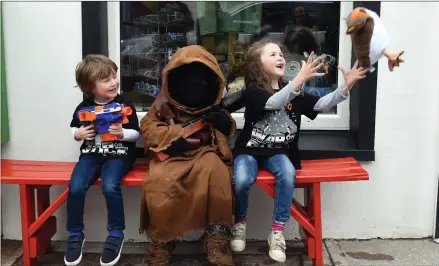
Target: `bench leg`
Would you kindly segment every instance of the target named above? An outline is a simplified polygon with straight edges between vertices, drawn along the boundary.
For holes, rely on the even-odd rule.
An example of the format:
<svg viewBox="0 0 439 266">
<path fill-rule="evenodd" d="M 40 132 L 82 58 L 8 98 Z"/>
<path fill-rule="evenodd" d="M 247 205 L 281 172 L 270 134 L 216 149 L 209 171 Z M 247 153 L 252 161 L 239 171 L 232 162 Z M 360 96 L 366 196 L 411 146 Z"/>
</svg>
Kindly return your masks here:
<svg viewBox="0 0 439 266">
<path fill-rule="evenodd" d="M 307 256 L 313 260 L 313 265 L 318 266 L 323 266 L 323 253 L 322 230 L 321 207 L 320 183 L 313 183 L 311 187 L 305 187 L 305 208 L 298 203 L 294 198 L 290 210 L 292 218 L 296 219 L 300 226 L 300 231 L 301 237 L 305 240 L 305 244 L 307 248 Z M 257 183 L 267 194 L 274 198 L 275 194 L 275 189 L 272 184 L 261 183 Z"/>
<path fill-rule="evenodd" d="M 315 240 L 314 242 L 315 246 L 315 257 L 313 260 L 313 264 L 316 266 L 324 266 L 323 259 L 323 246 L 322 229 L 321 206 L 321 198 L 320 183 L 314 183 L 312 190 L 312 196 L 307 198 L 312 199 L 308 206 L 312 212 L 308 214 L 313 218 L 314 222 L 315 234 L 314 236 Z"/>
<path fill-rule="evenodd" d="M 35 220 L 35 204 L 34 189 L 28 185 L 23 184 L 19 185 L 20 195 L 21 218 L 22 230 L 22 238 L 23 260 L 24 266 L 37 266 L 37 258 L 31 258 L 30 253 L 31 252 L 30 247 L 29 227 Z"/>
<path fill-rule="evenodd" d="M 40 217 L 43 213 L 50 205 L 50 187 L 41 187 L 37 188 L 37 201 L 38 217 Z M 51 252 L 51 238 L 49 234 L 47 237 L 41 238 L 39 242 L 36 244 L 40 247 L 39 248 L 41 255 L 47 254 L 47 253 Z M 55 223 L 55 228 L 51 228 L 56 232 L 56 221 Z"/>
</svg>

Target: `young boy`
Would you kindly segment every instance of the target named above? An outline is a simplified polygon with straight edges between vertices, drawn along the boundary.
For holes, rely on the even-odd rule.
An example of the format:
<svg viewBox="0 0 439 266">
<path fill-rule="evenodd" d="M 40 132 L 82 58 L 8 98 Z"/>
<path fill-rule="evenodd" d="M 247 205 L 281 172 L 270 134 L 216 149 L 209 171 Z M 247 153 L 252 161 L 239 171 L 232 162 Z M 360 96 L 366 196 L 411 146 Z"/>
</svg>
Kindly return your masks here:
<svg viewBox="0 0 439 266">
<path fill-rule="evenodd" d="M 82 258 L 82 250 L 85 240 L 83 219 L 85 195 L 87 190 L 100 176 L 102 180 L 102 190 L 105 197 L 108 215 L 107 228 L 109 233 L 104 245 L 103 253 L 100 260 L 101 265 L 113 265 L 117 263 L 120 257 L 124 238 L 123 231 L 125 226 L 123 202 L 120 183 L 123 178 L 129 171 L 135 160 L 135 144 L 139 136 L 139 124 L 134 105 L 125 102 L 122 96 L 118 94 L 119 82 L 117 76 L 118 68 L 114 62 L 102 55 L 89 55 L 76 66 L 76 81 L 78 86 L 87 97 L 76 108 L 70 125 L 75 141 L 83 141 L 80 150 L 80 157 L 73 171 L 69 185 L 69 191 L 67 203 L 67 228 L 69 236 L 66 242 L 66 248 L 64 260 L 66 265 L 78 265 Z M 102 141 L 102 135 L 97 133 L 95 126 L 82 124 L 78 118 L 78 112 L 81 108 L 102 106 L 114 103 L 124 104 L 132 109 L 132 113 L 128 117 L 128 123 L 113 123 L 109 128 L 109 133 L 118 139 L 109 141 L 105 137 Z"/>
</svg>

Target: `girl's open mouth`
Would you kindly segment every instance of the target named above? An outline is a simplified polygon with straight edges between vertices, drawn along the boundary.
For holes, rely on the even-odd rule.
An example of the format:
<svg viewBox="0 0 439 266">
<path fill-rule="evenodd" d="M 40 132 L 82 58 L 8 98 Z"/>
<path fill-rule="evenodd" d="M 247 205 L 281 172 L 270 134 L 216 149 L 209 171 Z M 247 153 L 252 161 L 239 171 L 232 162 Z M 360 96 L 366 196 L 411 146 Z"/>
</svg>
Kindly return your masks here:
<svg viewBox="0 0 439 266">
<path fill-rule="evenodd" d="M 284 66 L 284 64 L 282 63 L 278 64 L 277 63 L 276 68 L 282 69 Z"/>
</svg>

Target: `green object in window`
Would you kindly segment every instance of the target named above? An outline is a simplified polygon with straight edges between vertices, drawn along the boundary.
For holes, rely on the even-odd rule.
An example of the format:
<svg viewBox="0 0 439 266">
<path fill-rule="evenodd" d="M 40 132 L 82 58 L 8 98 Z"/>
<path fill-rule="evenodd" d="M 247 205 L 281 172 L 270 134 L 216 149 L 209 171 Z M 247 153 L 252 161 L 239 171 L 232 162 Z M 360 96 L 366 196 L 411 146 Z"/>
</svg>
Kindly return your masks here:
<svg viewBox="0 0 439 266">
<path fill-rule="evenodd" d="M 8 116 L 7 99 L 6 76 L 6 72 L 4 44 L 3 23 L 3 21 L 2 10 L 0 9 L 1 36 L 0 35 L 1 41 L 1 143 L 3 143 L 9 140 L 9 129 Z"/>
<path fill-rule="evenodd" d="M 236 32 L 255 33 L 258 31 L 261 26 L 262 4 L 263 3 L 240 1 L 199 1 L 197 4 L 197 12 L 202 15 L 199 19 L 199 26 L 200 36 L 210 35 L 220 33 Z"/>
</svg>

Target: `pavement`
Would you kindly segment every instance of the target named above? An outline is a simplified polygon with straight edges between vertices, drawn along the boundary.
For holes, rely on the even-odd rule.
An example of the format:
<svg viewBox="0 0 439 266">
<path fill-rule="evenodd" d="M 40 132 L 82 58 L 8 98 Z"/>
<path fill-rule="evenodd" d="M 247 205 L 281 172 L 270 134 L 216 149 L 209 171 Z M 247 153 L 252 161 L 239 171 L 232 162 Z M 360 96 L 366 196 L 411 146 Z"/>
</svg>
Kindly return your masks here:
<svg viewBox="0 0 439 266">
<path fill-rule="evenodd" d="M 324 260 L 325 266 L 339 266 L 356 265 L 367 266 L 371 265 L 428 266 L 439 265 L 439 244 L 430 239 L 401 239 L 383 240 L 379 239 L 369 240 L 329 240 L 324 240 Z M 267 242 L 262 241 L 248 243 L 245 251 L 235 256 L 235 266 L 261 266 L 266 265 L 275 266 L 279 265 L 292 266 L 308 266 L 312 265 L 311 261 L 304 256 L 304 247 L 301 242 L 287 241 L 287 260 L 284 264 L 274 262 L 269 258 Z M 206 259 L 206 255 L 198 243 L 194 242 L 180 242 L 172 256 L 171 266 L 201 266 L 210 265 Z M 118 266 L 138 266 L 143 265 L 144 258 L 146 251 L 146 243 L 126 242 Z M 22 266 L 21 253 L 21 241 L 2 240 L 1 247 L 1 266 Z M 64 243 L 59 241 L 52 241 L 52 253 L 39 257 L 39 266 L 63 266 L 63 253 Z M 96 242 L 87 242 L 84 247 L 84 253 L 81 266 L 98 265 L 103 244 Z"/>
<path fill-rule="evenodd" d="M 334 266 L 335 265 L 359 265 L 363 266 L 376 265 L 396 265 L 400 266 L 429 265 L 439 265 L 439 244 L 430 239 L 423 239 L 413 240 L 382 240 L 344 241 L 326 240 L 325 244 Z"/>
</svg>

